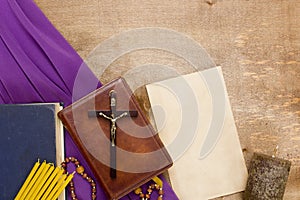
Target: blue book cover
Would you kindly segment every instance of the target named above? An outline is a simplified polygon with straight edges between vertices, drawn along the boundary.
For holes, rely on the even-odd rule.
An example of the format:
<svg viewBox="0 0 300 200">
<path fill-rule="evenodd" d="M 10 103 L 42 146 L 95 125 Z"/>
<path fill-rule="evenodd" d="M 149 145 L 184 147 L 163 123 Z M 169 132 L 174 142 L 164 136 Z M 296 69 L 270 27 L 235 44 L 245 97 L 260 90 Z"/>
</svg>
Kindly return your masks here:
<svg viewBox="0 0 300 200">
<path fill-rule="evenodd" d="M 34 164 L 39 158 L 41 161 L 45 160 L 49 163 L 61 164 L 64 156 L 63 131 L 61 123 L 57 117 L 57 113 L 61 108 L 60 103 L 38 103 L 34 104 L 10 104 L 0 105 L 0 170 L 0 199 L 7 200 L 14 199 L 14 198 L 23 184 Z"/>
</svg>

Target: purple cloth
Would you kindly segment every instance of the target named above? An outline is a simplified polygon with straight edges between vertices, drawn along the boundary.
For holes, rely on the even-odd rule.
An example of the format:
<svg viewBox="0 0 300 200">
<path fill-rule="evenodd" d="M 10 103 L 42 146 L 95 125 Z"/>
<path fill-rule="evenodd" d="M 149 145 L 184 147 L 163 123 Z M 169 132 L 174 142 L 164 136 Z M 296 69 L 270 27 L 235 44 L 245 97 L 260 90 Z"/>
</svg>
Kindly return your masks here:
<svg viewBox="0 0 300 200">
<path fill-rule="evenodd" d="M 66 106 L 79 99 L 102 85 L 85 64 L 78 54 L 74 50 L 62 36 L 53 26 L 32 0 L 0 0 L 0 94 L 0 104 L 19 103 L 46 102 L 63 102 Z M 93 177 L 92 173 L 83 157 L 80 153 L 67 132 L 65 133 L 66 156 L 76 156 L 86 168 L 86 172 Z M 79 199 L 90 199 L 91 190 L 90 185 L 79 176 L 74 176 L 75 189 Z M 174 200 L 178 199 L 168 183 L 164 180 L 165 199 Z M 97 182 L 97 199 L 102 200 L 106 199 L 103 191 Z M 132 193 L 121 199 L 124 200 L 136 200 L 140 199 Z"/>
</svg>

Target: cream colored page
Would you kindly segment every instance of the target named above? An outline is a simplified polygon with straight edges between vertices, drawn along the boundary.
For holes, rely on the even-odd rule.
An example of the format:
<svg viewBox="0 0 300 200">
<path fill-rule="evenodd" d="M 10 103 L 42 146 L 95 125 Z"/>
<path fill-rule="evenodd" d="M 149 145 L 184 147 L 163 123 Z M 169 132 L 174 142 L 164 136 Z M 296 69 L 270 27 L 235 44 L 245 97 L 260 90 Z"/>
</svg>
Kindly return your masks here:
<svg viewBox="0 0 300 200">
<path fill-rule="evenodd" d="M 56 118 L 56 166 L 60 166 L 63 161 L 65 156 L 64 147 L 64 134 L 63 125 L 61 121 L 57 116 Z M 58 200 L 65 200 L 66 198 L 66 190 L 64 189 L 62 193 L 59 195 Z M 56 116 L 59 111 L 63 109 L 58 103 L 56 106 Z"/>
<path fill-rule="evenodd" d="M 175 164 L 169 171 L 173 188 L 181 200 L 204 200 L 243 191 L 245 187 L 247 178 L 247 172 L 238 137 L 225 86 L 221 69 L 220 67 L 207 70 L 200 73 L 195 73 L 164 81 L 147 85 L 147 89 L 156 124 L 161 138 L 167 147 Z M 220 132 L 220 136 L 211 152 L 204 158 L 200 160 L 200 153 L 203 143 L 207 137 L 208 131 L 212 122 L 214 112 L 213 111 L 211 90 L 209 92 L 205 78 L 206 76 L 212 79 L 220 79 L 225 89 L 220 92 L 225 94 L 225 99 L 224 103 L 225 109 L 224 118 Z M 181 147 L 177 136 L 183 124 L 183 117 L 191 117 L 191 122 L 183 132 L 191 139 L 189 146 Z M 189 97 L 193 103 L 182 103 L 182 97 L 186 91 L 190 95 L 192 90 L 193 95 Z M 191 90 L 180 91 L 181 84 L 187 84 Z M 191 111 L 191 115 L 183 114 L 185 109 Z M 172 145 L 175 141 L 179 144 L 175 150 Z M 177 95 L 178 90 L 183 94 Z M 181 151 L 182 155 L 177 152 L 172 151 Z M 186 119 L 184 123 L 190 123 Z M 197 116 L 192 111 L 197 112 Z M 193 120 L 196 116 L 197 120 Z M 190 127 L 196 127 L 195 129 Z"/>
</svg>

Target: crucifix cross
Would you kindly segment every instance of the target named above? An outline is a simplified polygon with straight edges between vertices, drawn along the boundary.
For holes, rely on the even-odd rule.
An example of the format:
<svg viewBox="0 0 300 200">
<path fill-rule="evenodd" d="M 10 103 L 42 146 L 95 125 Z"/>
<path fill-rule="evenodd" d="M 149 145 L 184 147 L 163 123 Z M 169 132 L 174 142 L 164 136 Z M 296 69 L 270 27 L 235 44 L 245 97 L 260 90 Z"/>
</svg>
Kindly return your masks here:
<svg viewBox="0 0 300 200">
<path fill-rule="evenodd" d="M 110 121 L 110 143 L 111 141 L 110 150 L 110 174 L 111 178 L 116 178 L 116 140 L 117 120 L 118 120 L 125 117 L 135 117 L 139 114 L 138 113 L 137 111 L 133 111 L 127 110 L 129 111 L 120 110 L 122 111 L 117 111 L 116 107 L 117 101 L 116 96 L 116 92 L 112 89 L 109 94 L 110 100 L 110 111 L 98 110 L 100 111 L 89 111 L 89 117 L 102 117 Z"/>
</svg>

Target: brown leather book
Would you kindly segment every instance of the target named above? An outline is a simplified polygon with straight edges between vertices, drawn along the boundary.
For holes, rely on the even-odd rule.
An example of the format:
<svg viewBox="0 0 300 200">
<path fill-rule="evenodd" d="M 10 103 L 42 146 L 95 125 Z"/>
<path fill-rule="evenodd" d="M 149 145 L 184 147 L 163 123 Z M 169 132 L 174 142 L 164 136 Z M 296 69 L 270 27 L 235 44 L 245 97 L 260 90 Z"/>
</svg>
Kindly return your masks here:
<svg viewBox="0 0 300 200">
<path fill-rule="evenodd" d="M 118 199 L 127 194 L 148 181 L 153 177 L 160 174 L 172 166 L 172 160 L 160 139 L 148 120 L 144 115 L 129 87 L 123 78 L 119 78 L 105 85 L 57 113 L 59 117 L 82 153 L 93 171 L 96 177 L 101 184 L 109 199 Z"/>
</svg>

